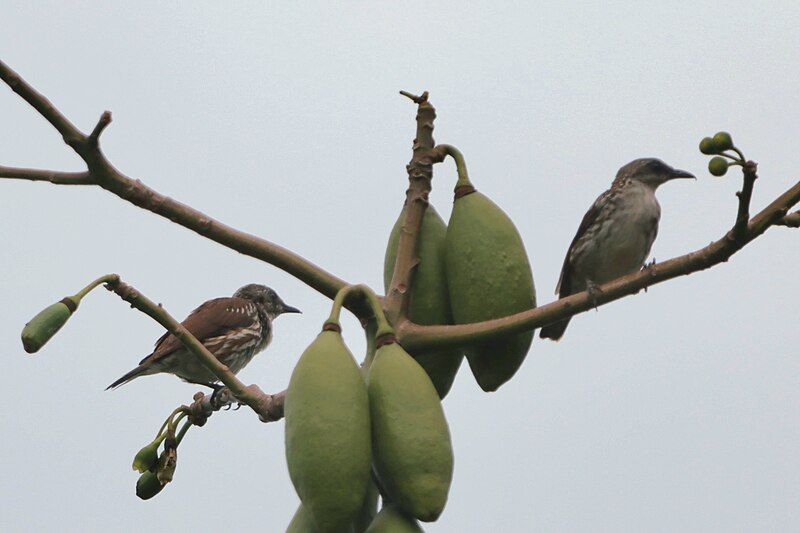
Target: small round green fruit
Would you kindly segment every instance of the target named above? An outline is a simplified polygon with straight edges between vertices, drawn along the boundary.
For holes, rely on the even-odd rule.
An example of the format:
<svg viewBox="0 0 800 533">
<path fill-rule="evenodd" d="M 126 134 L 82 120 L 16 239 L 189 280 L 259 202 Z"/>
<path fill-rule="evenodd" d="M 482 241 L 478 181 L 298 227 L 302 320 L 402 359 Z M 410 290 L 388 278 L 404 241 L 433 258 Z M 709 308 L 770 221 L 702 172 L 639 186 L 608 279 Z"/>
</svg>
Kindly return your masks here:
<svg viewBox="0 0 800 533">
<path fill-rule="evenodd" d="M 733 148 L 733 143 L 731 135 L 729 133 L 721 131 L 715 134 L 713 138 L 713 142 L 716 147 L 718 151 L 722 151 L 727 150 Z"/>
<path fill-rule="evenodd" d="M 709 161 L 708 168 L 710 173 L 715 176 L 721 176 L 725 175 L 728 169 L 728 163 L 725 158 L 721 157 L 714 157 Z"/>
<path fill-rule="evenodd" d="M 719 153 L 717 147 L 714 141 L 711 137 L 706 137 L 701 140 L 699 146 L 699 150 L 700 148 L 701 153 L 708 155 Z"/>
</svg>

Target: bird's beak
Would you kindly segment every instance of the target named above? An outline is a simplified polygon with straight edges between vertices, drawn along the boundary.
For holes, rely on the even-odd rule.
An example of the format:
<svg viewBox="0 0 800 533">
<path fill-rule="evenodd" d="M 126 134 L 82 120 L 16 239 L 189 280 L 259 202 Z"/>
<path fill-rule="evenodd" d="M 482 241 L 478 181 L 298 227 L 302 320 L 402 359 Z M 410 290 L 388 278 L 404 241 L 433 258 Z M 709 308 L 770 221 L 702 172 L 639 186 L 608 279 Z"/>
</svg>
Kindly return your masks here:
<svg viewBox="0 0 800 533">
<path fill-rule="evenodd" d="M 694 175 L 686 171 L 678 169 L 672 169 L 669 179 L 678 179 L 682 178 L 691 179 L 697 179 Z"/>
<path fill-rule="evenodd" d="M 283 304 L 282 309 L 282 314 L 287 313 L 302 313 L 300 310 L 294 307 Z"/>
</svg>

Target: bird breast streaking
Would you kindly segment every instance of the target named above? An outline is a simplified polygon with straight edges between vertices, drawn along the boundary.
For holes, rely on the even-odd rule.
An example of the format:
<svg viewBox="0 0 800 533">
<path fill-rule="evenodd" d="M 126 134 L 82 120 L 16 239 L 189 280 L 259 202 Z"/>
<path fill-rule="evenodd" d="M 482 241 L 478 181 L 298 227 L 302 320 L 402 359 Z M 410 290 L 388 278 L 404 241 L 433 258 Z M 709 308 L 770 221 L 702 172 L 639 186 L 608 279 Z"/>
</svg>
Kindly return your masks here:
<svg viewBox="0 0 800 533">
<path fill-rule="evenodd" d="M 285 304 L 274 290 L 263 285 L 249 284 L 237 290 L 232 297 L 223 297 L 209 300 L 198 307 L 182 322 L 183 326 L 196 338 L 221 362 L 235 374 L 245 367 L 255 355 L 267 347 L 272 337 L 272 320 L 284 313 L 300 313 L 298 309 Z M 138 366 L 110 385 L 107 389 L 112 389 L 140 376 L 161 373 L 171 373 L 188 382 L 216 387 L 217 378 L 201 364 L 195 356 L 186 350 L 178 338 L 168 332 L 157 340 L 153 352 L 140 361 Z"/>
<path fill-rule="evenodd" d="M 584 217 L 566 255 L 556 291 L 560 298 L 588 290 L 594 292 L 597 286 L 641 269 L 649 253 L 657 234 L 660 215 L 660 207 L 655 196 L 656 189 L 662 184 L 673 179 L 695 177 L 686 171 L 675 169 L 658 159 L 646 158 L 632 161 L 621 168 L 610 188 L 598 197 Z M 570 318 L 542 327 L 539 337 L 557 340 L 563 336 Z"/>
</svg>

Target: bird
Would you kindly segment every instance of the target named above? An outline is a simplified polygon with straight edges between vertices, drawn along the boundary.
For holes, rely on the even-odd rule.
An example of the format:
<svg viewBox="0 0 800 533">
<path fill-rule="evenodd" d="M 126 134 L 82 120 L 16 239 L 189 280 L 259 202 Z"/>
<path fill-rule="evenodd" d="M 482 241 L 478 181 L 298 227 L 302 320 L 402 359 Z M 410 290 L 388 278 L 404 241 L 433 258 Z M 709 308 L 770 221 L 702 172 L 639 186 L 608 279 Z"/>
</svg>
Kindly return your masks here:
<svg viewBox="0 0 800 533">
<path fill-rule="evenodd" d="M 587 290 L 592 298 L 596 298 L 600 285 L 643 268 L 657 234 L 661 209 L 654 192 L 661 184 L 674 179 L 687 178 L 696 179 L 694 175 L 686 171 L 673 168 L 658 158 L 641 158 L 630 162 L 620 168 L 610 188 L 599 196 L 584 216 L 566 254 L 555 293 L 561 298 Z M 557 340 L 562 337 L 569 323 L 570 317 L 542 327 L 539 338 Z"/>
<path fill-rule="evenodd" d="M 247 365 L 254 355 L 265 349 L 272 339 L 272 321 L 278 316 L 285 313 L 301 313 L 299 309 L 285 304 L 274 290 L 264 285 L 249 284 L 240 288 L 230 297 L 215 298 L 205 302 L 195 309 L 181 324 L 207 348 L 215 357 L 235 374 Z M 173 374 L 187 382 L 211 387 L 216 391 L 221 387 L 216 376 L 204 367 L 200 361 L 186 349 L 177 337 L 167 332 L 156 341 L 154 350 L 140 361 L 139 365 L 109 385 L 106 390 L 113 389 L 141 376 L 163 373 Z"/>
</svg>

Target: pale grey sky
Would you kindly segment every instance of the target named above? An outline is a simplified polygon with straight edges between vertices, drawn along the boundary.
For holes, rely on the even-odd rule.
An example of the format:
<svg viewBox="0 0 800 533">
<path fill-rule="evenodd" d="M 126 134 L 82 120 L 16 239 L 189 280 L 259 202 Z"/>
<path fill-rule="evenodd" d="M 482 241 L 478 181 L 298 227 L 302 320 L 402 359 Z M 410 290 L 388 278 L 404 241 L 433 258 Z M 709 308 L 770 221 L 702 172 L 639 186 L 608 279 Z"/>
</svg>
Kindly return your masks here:
<svg viewBox="0 0 800 533">
<path fill-rule="evenodd" d="M 396 92 L 429 90 L 438 114 L 435 137 L 464 151 L 474 183 L 514 218 L 531 257 L 540 303 L 551 301 L 564 253 L 584 212 L 621 165 L 636 157 L 655 156 L 699 175 L 698 182 L 669 183 L 658 192 L 664 214 L 653 254 L 662 260 L 700 247 L 721 236 L 733 221 L 739 174 L 713 179 L 696 147 L 700 138 L 724 128 L 760 167 L 753 207 L 759 209 L 797 180 L 798 67 L 800 8 L 796 2 L 672 2 L 649 8 L 635 1 L 573 4 L 509 3 L 315 3 L 7 2 L 1 10 L 0 56 L 87 131 L 106 108 L 116 119 L 104 135 L 104 150 L 121 171 L 231 224 L 292 248 L 347 280 L 380 287 L 384 244 L 402 202 L 414 125 L 415 107 Z M 800 232 L 775 228 L 723 266 L 666 283 L 574 319 L 562 343 L 538 342 L 515 379 L 493 395 L 480 392 L 465 365 L 445 405 L 455 448 L 455 475 L 446 512 L 427 531 L 784 531 L 800 529 L 800 332 L 797 315 Z M 22 352 L 19 329 L 36 311 L 106 272 L 118 272 L 180 318 L 206 298 L 227 295 L 246 282 L 267 283 L 305 314 L 279 318 L 273 344 L 240 374 L 244 380 L 278 392 L 329 311 L 329 301 L 280 271 L 226 249 L 100 190 L 2 180 L 1 185 L 0 341 L 5 374 L 0 426 L 0 531 L 283 531 L 297 505 L 283 457 L 283 422 L 263 425 L 247 409 L 215 415 L 203 429 L 192 429 L 180 449 L 176 480 L 151 502 L 136 499 L 130 461 L 170 411 L 198 389 L 169 376 L 146 377 L 110 393 L 102 389 L 145 355 L 161 332 L 158 325 L 102 291 L 92 294 L 58 337 L 33 358 Z M 3 85 L 0 89 L 0 164 L 81 171 L 80 162 L 41 117 Z M 446 218 L 456 171 L 448 162 L 436 168 L 432 200 Z M 358 325 L 349 317 L 345 337 L 356 354 L 364 349 Z"/>
</svg>

